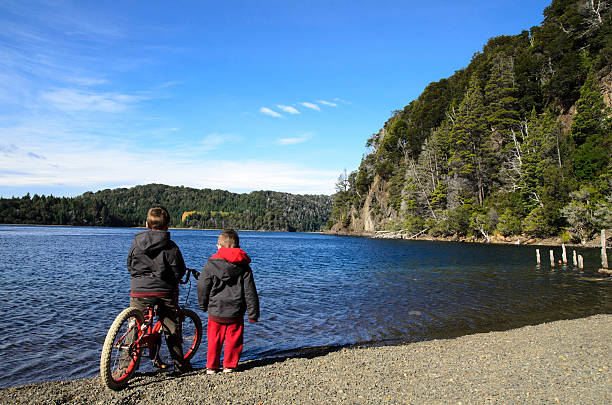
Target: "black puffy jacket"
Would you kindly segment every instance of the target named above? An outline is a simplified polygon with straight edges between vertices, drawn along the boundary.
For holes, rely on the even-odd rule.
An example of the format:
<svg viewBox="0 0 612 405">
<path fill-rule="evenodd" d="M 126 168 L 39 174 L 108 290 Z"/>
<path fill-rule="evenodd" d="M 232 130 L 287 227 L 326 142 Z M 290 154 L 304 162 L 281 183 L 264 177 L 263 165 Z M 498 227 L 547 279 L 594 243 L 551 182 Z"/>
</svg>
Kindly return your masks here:
<svg viewBox="0 0 612 405">
<path fill-rule="evenodd" d="M 153 230 L 148 230 L 136 234 L 127 259 L 127 267 L 131 275 L 131 297 L 168 296 L 174 292 L 180 280 L 186 272 L 186 267 L 180 249 L 171 239 L 169 231 Z"/>
</svg>

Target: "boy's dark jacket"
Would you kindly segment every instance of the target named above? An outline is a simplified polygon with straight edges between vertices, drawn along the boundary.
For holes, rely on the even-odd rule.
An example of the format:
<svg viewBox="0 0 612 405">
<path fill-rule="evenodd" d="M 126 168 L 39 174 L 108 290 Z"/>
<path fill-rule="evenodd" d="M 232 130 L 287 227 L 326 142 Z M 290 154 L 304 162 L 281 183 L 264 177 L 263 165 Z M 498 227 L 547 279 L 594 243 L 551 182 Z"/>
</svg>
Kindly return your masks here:
<svg viewBox="0 0 612 405">
<path fill-rule="evenodd" d="M 127 267 L 131 275 L 131 297 L 144 297 L 151 296 L 162 297 L 171 295 L 177 288 L 178 283 L 185 273 L 186 267 L 180 249 L 171 239 L 169 231 L 155 230 L 148 230 L 136 234 L 127 259 Z"/>
<path fill-rule="evenodd" d="M 210 319 L 222 323 L 240 323 L 248 310 L 248 320 L 255 323 L 259 317 L 259 300 L 250 264 L 250 258 L 241 248 L 221 248 L 206 262 L 197 284 L 199 305 L 204 312 L 208 311 Z"/>
</svg>

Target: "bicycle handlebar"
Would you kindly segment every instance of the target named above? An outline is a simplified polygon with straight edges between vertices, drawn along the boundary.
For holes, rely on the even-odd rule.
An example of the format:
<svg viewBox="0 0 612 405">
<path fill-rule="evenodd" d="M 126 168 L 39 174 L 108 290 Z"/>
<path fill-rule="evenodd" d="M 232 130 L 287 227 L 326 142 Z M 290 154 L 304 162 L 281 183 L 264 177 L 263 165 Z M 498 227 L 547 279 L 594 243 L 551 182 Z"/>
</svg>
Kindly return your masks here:
<svg viewBox="0 0 612 405">
<path fill-rule="evenodd" d="M 184 284 L 188 283 L 191 273 L 197 281 L 200 275 L 200 272 L 196 270 L 191 268 L 187 268 L 185 279 L 180 281 L 180 284 Z"/>
</svg>

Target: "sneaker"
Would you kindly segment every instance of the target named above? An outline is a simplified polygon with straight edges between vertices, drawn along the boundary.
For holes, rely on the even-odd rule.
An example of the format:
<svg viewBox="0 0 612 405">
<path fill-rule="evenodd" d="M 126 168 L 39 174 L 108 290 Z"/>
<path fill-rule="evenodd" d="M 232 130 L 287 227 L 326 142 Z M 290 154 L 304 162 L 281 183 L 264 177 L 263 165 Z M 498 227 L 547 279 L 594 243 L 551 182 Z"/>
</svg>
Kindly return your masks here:
<svg viewBox="0 0 612 405">
<path fill-rule="evenodd" d="M 153 366 L 161 370 L 163 370 L 169 368 L 170 365 L 164 362 L 159 358 L 156 358 L 152 360 L 152 362 Z"/>
<path fill-rule="evenodd" d="M 223 371 L 223 373 L 231 373 L 235 372 L 235 368 L 224 368 Z"/>
<path fill-rule="evenodd" d="M 190 362 L 185 362 L 185 363 L 181 365 L 175 364 L 175 370 L 180 373 L 184 373 L 189 372 L 193 370 L 193 368 Z"/>
<path fill-rule="evenodd" d="M 206 371 L 206 375 L 207 374 L 209 375 L 218 373 L 218 370 L 216 369 L 208 369 L 207 367 Z"/>
</svg>

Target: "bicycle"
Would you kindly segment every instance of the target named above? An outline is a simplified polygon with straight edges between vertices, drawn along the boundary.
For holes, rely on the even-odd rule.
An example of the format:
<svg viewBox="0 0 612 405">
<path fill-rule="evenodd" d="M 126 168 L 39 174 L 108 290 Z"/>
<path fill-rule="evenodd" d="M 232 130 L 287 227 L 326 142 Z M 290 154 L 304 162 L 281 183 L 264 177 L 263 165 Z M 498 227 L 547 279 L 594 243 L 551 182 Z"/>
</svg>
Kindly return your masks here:
<svg viewBox="0 0 612 405">
<path fill-rule="evenodd" d="M 161 336 L 162 323 L 158 318 L 154 323 L 157 311 L 157 305 L 148 306 L 145 314 L 135 308 L 128 308 L 122 311 L 114 320 L 108 332 L 103 346 L 100 363 L 100 373 L 103 384 L 113 390 L 119 390 L 125 387 L 139 367 L 141 358 L 148 348 L 148 355 L 156 367 L 161 368 L 166 363 L 160 358 Z M 176 296 L 178 312 L 178 335 L 181 336 L 184 360 L 188 361 L 194 356 L 200 344 L 202 337 L 202 323 L 200 317 L 193 311 L 182 306 L 178 305 L 178 298 Z M 191 273 L 197 279 L 200 273 L 193 269 L 188 269 L 185 279 L 179 284 L 187 284 Z"/>
</svg>

